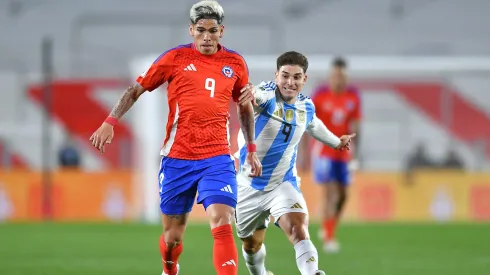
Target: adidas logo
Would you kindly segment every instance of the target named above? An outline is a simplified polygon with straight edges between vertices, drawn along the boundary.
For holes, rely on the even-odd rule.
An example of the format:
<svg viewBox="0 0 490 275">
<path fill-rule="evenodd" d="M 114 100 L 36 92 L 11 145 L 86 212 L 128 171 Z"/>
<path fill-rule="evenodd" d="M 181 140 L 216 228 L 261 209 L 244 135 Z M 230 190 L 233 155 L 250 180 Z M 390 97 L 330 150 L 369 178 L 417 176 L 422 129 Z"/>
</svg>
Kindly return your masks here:
<svg viewBox="0 0 490 275">
<path fill-rule="evenodd" d="M 311 256 L 313 257 L 311 257 L 306 261 L 307 263 L 310 262 L 315 262 L 316 261 L 315 257 Z"/>
<path fill-rule="evenodd" d="M 298 203 L 296 203 L 292 205 L 291 208 L 292 209 L 303 209 L 303 207 Z"/>
<path fill-rule="evenodd" d="M 226 262 L 223 264 L 221 265 L 224 266 L 230 265 L 235 266 L 236 266 L 236 264 L 234 260 L 232 260 L 234 259 L 230 260 Z"/>
<path fill-rule="evenodd" d="M 192 64 L 188 65 L 184 70 L 185 71 L 197 71 L 196 67 Z"/>
<path fill-rule="evenodd" d="M 224 187 L 219 190 L 226 192 L 234 194 L 233 193 L 233 192 L 230 185 L 228 185 Z"/>
</svg>

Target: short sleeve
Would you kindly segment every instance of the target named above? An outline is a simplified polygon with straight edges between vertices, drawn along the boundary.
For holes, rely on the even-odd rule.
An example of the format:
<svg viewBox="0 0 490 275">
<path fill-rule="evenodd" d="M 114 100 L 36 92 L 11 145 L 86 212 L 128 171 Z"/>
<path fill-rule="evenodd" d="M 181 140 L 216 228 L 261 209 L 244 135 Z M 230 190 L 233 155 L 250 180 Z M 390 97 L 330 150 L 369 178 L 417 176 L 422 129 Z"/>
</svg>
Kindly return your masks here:
<svg viewBox="0 0 490 275">
<path fill-rule="evenodd" d="M 308 98 L 305 100 L 305 104 L 307 116 L 307 125 L 308 125 L 314 121 L 316 117 L 316 110 L 313 100 Z"/>
<path fill-rule="evenodd" d="M 248 67 L 243 57 L 239 56 L 240 62 L 239 66 L 239 71 L 237 72 L 238 76 L 238 78 L 236 82 L 235 83 L 232 94 L 233 100 L 238 103 L 238 99 L 240 96 L 240 90 L 244 87 L 249 83 L 249 74 Z"/>
<path fill-rule="evenodd" d="M 276 99 L 275 95 L 276 85 L 273 81 L 262 81 L 259 85 L 255 86 L 255 98 L 256 102 L 261 108 L 265 108 L 271 101 L 275 101 Z"/>
<path fill-rule="evenodd" d="M 145 90 L 150 91 L 154 90 L 163 84 L 168 81 L 172 74 L 173 70 L 173 63 L 175 54 L 174 51 L 167 51 L 158 57 L 151 65 L 148 70 L 139 76 L 136 80 Z"/>
</svg>

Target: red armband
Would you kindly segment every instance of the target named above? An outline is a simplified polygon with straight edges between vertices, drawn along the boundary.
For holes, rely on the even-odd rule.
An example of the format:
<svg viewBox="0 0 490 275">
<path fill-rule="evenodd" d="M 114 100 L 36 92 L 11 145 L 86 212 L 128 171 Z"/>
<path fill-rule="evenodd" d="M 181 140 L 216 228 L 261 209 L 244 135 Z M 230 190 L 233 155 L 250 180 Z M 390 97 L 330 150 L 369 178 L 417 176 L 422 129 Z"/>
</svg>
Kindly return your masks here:
<svg viewBox="0 0 490 275">
<path fill-rule="evenodd" d="M 256 152 L 256 144 L 247 144 L 247 151 L 250 152 Z"/>
<path fill-rule="evenodd" d="M 105 122 L 113 126 L 115 126 L 117 124 L 118 120 L 114 117 L 109 116 L 109 117 L 106 118 L 104 122 Z"/>
</svg>

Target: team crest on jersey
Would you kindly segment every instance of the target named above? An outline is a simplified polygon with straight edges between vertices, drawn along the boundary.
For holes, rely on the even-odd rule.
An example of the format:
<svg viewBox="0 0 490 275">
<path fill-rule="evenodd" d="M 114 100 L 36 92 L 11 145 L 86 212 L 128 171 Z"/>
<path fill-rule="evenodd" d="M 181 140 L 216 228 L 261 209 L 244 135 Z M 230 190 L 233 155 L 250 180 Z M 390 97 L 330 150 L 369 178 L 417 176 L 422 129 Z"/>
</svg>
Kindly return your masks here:
<svg viewBox="0 0 490 275">
<path fill-rule="evenodd" d="M 305 123 L 306 121 L 306 112 L 302 110 L 298 110 L 298 121 L 301 123 Z"/>
<path fill-rule="evenodd" d="M 281 118 L 283 117 L 283 109 L 279 107 L 276 107 L 276 109 L 273 114 L 278 117 Z"/>
<path fill-rule="evenodd" d="M 292 122 L 294 117 L 294 111 L 291 109 L 287 109 L 289 110 L 286 110 L 285 120 L 288 122 Z"/>
<path fill-rule="evenodd" d="M 225 77 L 229 78 L 233 77 L 234 73 L 234 72 L 231 67 L 227 66 L 224 66 L 222 70 L 222 72 Z"/>
</svg>

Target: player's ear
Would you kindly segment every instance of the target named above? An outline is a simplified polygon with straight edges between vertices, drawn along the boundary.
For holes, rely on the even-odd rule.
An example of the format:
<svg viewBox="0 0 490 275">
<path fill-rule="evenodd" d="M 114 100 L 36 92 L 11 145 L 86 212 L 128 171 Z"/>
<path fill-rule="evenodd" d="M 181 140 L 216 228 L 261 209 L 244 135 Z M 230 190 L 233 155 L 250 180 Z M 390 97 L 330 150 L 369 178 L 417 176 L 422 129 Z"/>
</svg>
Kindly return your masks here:
<svg viewBox="0 0 490 275">
<path fill-rule="evenodd" d="M 278 83 L 278 79 L 279 73 L 277 70 L 275 73 L 275 82 Z"/>
<path fill-rule="evenodd" d="M 193 30 L 193 26 L 191 23 L 189 26 L 189 32 L 190 36 L 194 37 L 192 36 L 194 36 L 193 33 L 194 33 Z"/>
<path fill-rule="evenodd" d="M 303 82 L 306 83 L 307 82 L 307 78 L 308 78 L 307 74 L 304 74 L 304 78 Z"/>
<path fill-rule="evenodd" d="M 219 38 L 222 38 L 224 33 L 224 25 L 221 25 L 220 31 Z"/>
</svg>

